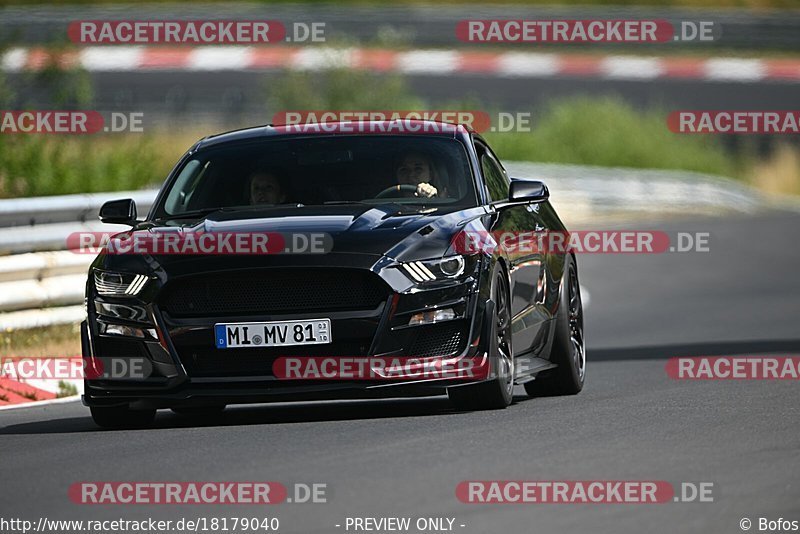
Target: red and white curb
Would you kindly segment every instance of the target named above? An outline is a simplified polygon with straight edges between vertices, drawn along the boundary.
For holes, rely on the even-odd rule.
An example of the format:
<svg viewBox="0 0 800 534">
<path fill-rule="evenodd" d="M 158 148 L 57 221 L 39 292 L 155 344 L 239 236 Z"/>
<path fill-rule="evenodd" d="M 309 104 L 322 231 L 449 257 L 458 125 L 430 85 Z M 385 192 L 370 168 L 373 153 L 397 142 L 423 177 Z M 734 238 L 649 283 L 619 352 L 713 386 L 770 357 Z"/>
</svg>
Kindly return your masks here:
<svg viewBox="0 0 800 534">
<path fill-rule="evenodd" d="M 46 379 L 23 379 L 17 380 L 4 376 L 0 376 L 0 411 L 37 406 L 45 406 L 78 400 L 83 392 L 83 380 L 68 378 L 60 380 Z M 59 382 L 65 382 L 74 386 L 78 394 L 65 397 L 58 397 Z"/>
<path fill-rule="evenodd" d="M 14 405 L 44 400 L 51 400 L 56 398 L 56 393 L 43 389 L 39 388 L 27 383 L 4 377 L 0 377 L 0 406 Z"/>
<path fill-rule="evenodd" d="M 274 47 L 224 46 L 189 47 L 95 46 L 57 53 L 39 48 L 12 48 L 3 54 L 0 64 L 5 72 L 34 71 L 42 69 L 54 62 L 64 66 L 79 66 L 91 72 L 168 71 L 265 71 L 279 69 L 304 70 L 319 70 L 339 67 L 421 75 L 466 74 L 489 74 L 499 77 L 547 78 L 556 76 L 629 80 L 681 79 L 730 82 L 800 81 L 800 59 L 701 58 L 693 57 L 656 57 L 617 55 L 605 56 L 573 53 L 491 52 L 453 50 L 425 50 L 399 51 L 383 49 L 278 46 Z"/>
<path fill-rule="evenodd" d="M 64 397 L 57 397 L 59 380 L 43 379 L 37 380 L 33 379 L 17 380 L 0 376 L 0 411 L 20 408 L 35 407 L 71 402 L 78 400 L 83 390 L 83 380 L 66 379 L 62 380 L 76 387 L 78 394 Z"/>
</svg>

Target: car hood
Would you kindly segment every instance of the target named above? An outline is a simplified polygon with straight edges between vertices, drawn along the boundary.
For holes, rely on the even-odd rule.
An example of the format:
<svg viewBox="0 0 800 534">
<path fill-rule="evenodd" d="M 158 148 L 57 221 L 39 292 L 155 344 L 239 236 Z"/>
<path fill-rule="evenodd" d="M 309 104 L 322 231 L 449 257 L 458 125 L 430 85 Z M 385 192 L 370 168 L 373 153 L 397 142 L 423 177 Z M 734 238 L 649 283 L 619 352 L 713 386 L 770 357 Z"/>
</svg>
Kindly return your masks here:
<svg viewBox="0 0 800 534">
<path fill-rule="evenodd" d="M 267 264 L 322 264 L 345 255 L 363 255 L 372 257 L 370 264 L 382 256 L 396 261 L 405 261 L 440 257 L 448 253 L 454 236 L 470 221 L 487 214 L 483 207 L 447 211 L 443 208 L 420 209 L 392 206 L 345 205 L 341 206 L 317 206 L 280 208 L 264 211 L 218 212 L 199 221 L 165 220 L 158 223 L 146 222 L 128 233 L 164 234 L 213 233 L 322 233 L 330 237 L 325 239 L 332 249 L 326 254 L 280 254 L 268 255 Z M 175 255 L 158 255 L 157 260 L 162 267 L 182 265 L 198 262 L 219 263 L 221 256 Z M 264 264 L 264 257 L 240 256 L 235 260 L 227 255 L 227 264 Z"/>
<path fill-rule="evenodd" d="M 189 228 L 184 226 L 184 231 L 223 232 L 235 232 L 322 233 L 331 237 L 332 252 L 343 253 L 383 254 L 397 242 L 420 229 L 435 219 L 433 210 L 427 213 L 416 210 L 400 214 L 393 214 L 392 210 L 366 207 L 337 207 L 330 209 L 309 207 L 296 209 L 289 213 L 258 215 L 242 219 L 241 214 L 233 213 L 206 219 L 196 226 Z"/>
</svg>

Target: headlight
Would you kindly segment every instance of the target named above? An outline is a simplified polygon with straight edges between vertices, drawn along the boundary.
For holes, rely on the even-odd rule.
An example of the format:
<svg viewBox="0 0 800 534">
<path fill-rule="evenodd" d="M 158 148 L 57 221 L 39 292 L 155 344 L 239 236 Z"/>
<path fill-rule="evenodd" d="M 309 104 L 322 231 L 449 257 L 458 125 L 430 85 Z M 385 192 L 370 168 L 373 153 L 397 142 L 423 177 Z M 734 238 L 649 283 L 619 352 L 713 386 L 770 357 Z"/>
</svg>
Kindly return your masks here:
<svg viewBox="0 0 800 534">
<path fill-rule="evenodd" d="M 113 272 L 109 271 L 103 271 L 94 269 L 94 281 L 98 294 L 105 296 L 135 296 L 139 294 L 145 286 L 149 279 L 146 275 Z"/>
<path fill-rule="evenodd" d="M 419 283 L 458 278 L 465 273 L 468 260 L 464 256 L 456 255 L 433 260 L 426 260 L 403 263 L 400 266 L 406 275 L 415 282 Z"/>
</svg>

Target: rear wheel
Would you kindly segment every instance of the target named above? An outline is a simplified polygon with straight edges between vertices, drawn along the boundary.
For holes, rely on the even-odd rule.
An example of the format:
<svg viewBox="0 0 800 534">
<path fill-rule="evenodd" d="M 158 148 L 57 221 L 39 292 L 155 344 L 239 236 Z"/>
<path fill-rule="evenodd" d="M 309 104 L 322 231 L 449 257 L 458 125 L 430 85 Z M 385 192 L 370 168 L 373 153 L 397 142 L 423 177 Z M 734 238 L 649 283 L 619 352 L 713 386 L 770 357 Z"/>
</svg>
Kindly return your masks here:
<svg viewBox="0 0 800 534">
<path fill-rule="evenodd" d="M 583 322 L 583 311 L 577 269 L 574 259 L 568 255 L 566 261 L 564 277 L 562 283 L 560 304 L 554 326 L 555 330 L 551 355 L 551 361 L 559 366 L 552 373 L 525 384 L 526 392 L 532 396 L 577 394 L 583 388 L 585 376 L 586 357 Z"/>
<path fill-rule="evenodd" d="M 92 418 L 97 425 L 104 428 L 139 428 L 148 426 L 154 420 L 156 409 L 142 410 L 133 410 L 126 406 L 114 406 L 112 407 L 91 407 L 90 409 Z"/>
<path fill-rule="evenodd" d="M 448 395 L 451 402 L 460 410 L 471 410 L 500 409 L 507 407 L 512 402 L 514 383 L 514 365 L 511 341 L 511 319 L 510 302 L 507 282 L 502 270 L 498 268 L 494 272 L 491 294 L 491 299 L 495 304 L 491 319 L 491 337 L 489 351 L 489 357 L 492 367 L 495 371 L 496 378 L 492 381 L 475 385 L 448 388 Z"/>
</svg>

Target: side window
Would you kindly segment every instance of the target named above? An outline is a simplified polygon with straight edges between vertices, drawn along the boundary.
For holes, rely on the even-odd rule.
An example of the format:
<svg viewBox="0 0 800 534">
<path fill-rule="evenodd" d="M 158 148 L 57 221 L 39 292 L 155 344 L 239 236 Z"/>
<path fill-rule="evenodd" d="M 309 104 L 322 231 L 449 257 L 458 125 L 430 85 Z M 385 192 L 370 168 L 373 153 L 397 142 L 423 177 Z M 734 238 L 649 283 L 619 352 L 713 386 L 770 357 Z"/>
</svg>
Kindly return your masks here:
<svg viewBox="0 0 800 534">
<path fill-rule="evenodd" d="M 480 157 L 481 168 L 488 190 L 491 201 L 503 200 L 508 198 L 509 192 L 509 182 L 499 164 L 485 151 Z"/>
<path fill-rule="evenodd" d="M 182 170 L 172 186 L 165 202 L 165 209 L 167 213 L 172 214 L 180 213 L 187 210 L 190 198 L 195 189 L 200 178 L 204 173 L 205 167 L 201 168 L 202 162 L 196 159 L 188 162 Z"/>
</svg>

